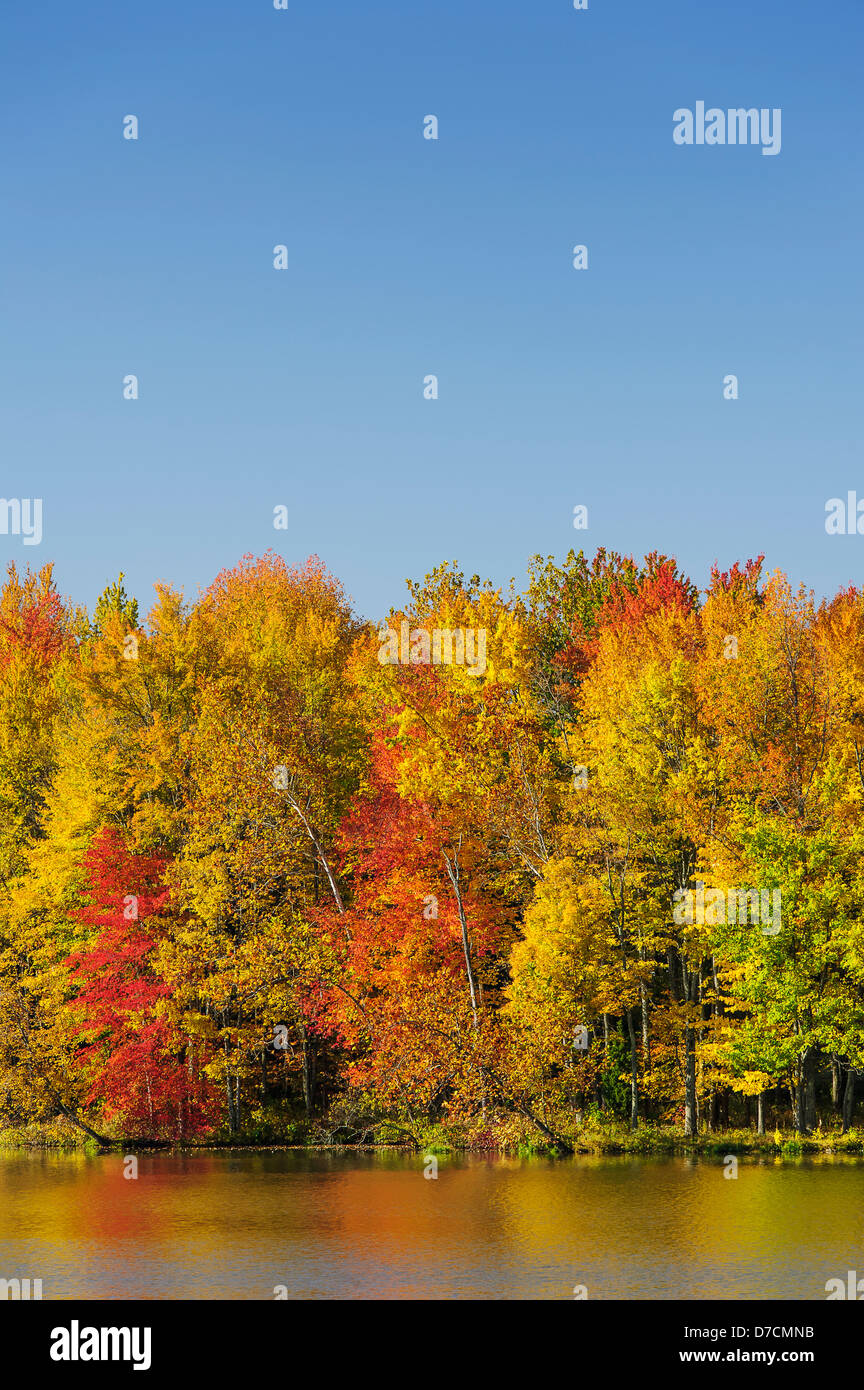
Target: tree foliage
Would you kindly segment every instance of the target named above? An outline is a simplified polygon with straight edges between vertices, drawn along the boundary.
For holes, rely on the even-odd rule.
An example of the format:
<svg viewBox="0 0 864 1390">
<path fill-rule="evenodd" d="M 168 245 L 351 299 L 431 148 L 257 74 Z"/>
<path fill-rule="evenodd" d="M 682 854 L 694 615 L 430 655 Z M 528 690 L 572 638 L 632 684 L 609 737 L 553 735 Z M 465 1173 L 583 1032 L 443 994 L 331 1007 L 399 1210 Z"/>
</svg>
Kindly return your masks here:
<svg viewBox="0 0 864 1390">
<path fill-rule="evenodd" d="M 161 585 L 145 623 L 118 576 L 87 615 L 60 600 L 50 567 L 22 577 L 11 566 L 0 596 L 0 1109 L 14 1123 L 63 1115 L 89 1133 L 166 1141 L 212 1134 L 286 1135 L 308 1124 L 344 1137 L 447 1119 L 477 1136 L 523 1128 L 566 1148 L 585 1113 L 681 1124 L 689 1134 L 758 1098 L 788 1109 L 799 1131 L 814 1128 L 829 1102 L 848 1128 L 864 1058 L 864 881 L 860 872 L 864 786 L 864 599 L 852 588 L 820 603 L 756 559 L 712 572 L 702 593 L 662 554 L 636 560 L 605 551 L 533 560 L 525 592 L 503 592 L 446 564 L 415 584 L 381 629 L 362 621 L 319 559 L 291 568 L 272 553 L 223 572 L 193 604 Z"/>
</svg>

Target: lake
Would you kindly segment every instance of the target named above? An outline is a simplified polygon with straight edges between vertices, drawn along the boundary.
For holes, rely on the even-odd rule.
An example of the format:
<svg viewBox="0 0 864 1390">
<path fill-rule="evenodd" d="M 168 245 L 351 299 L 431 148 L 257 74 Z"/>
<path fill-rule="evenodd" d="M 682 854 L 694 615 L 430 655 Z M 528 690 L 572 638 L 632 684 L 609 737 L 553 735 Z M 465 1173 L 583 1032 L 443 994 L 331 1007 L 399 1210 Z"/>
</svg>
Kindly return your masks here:
<svg viewBox="0 0 864 1390">
<path fill-rule="evenodd" d="M 423 1176 L 431 1166 L 421 1155 L 231 1151 L 138 1157 L 138 1179 L 125 1178 L 122 1156 L 17 1152 L 0 1154 L 0 1277 L 42 1279 L 43 1299 L 275 1299 L 396 1299 L 570 1299 L 583 1287 L 589 1299 L 750 1299 L 825 1300 L 825 1281 L 864 1268 L 864 1163 L 846 1159 L 740 1160 L 737 1178 L 725 1178 L 723 1160 L 635 1158 L 515 1159 L 440 1156 L 437 1179 Z"/>
</svg>

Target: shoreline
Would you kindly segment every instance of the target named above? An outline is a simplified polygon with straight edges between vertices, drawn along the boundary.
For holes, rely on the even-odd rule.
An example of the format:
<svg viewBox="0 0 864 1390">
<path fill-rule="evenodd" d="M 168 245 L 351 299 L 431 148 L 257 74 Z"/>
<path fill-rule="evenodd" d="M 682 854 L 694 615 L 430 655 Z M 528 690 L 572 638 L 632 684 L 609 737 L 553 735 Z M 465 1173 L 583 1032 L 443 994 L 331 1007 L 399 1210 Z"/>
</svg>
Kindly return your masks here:
<svg viewBox="0 0 864 1390">
<path fill-rule="evenodd" d="M 742 1130 L 712 1131 L 690 1138 L 666 1130 L 647 1127 L 635 1132 L 592 1133 L 566 1137 L 573 1153 L 564 1153 L 552 1143 L 485 1144 L 443 1140 L 439 1135 L 429 1142 L 328 1143 L 324 1142 L 291 1143 L 248 1141 L 236 1138 L 185 1143 L 121 1139 L 103 1145 L 48 1126 L 43 1129 L 35 1126 L 23 1130 L 0 1130 L 0 1154 L 22 1152 L 103 1154 L 120 1153 L 167 1155 L 206 1153 L 404 1154 L 501 1158 L 642 1157 L 698 1157 L 756 1156 L 786 1159 L 820 1156 L 864 1157 L 864 1133 L 854 1130 L 845 1135 L 834 1131 L 801 1136 L 792 1131 L 777 1131 L 761 1136 Z"/>
</svg>

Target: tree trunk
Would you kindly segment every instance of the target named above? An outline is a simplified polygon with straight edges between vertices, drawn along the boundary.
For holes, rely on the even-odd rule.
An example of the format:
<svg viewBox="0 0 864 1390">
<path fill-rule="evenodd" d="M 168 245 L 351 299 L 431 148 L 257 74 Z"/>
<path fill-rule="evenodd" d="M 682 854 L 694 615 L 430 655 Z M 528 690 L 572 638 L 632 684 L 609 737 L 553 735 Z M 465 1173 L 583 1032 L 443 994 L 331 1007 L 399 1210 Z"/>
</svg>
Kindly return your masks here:
<svg viewBox="0 0 864 1390">
<path fill-rule="evenodd" d="M 315 1098 L 317 1079 L 317 1055 L 314 1041 L 310 1039 L 304 1029 L 303 1038 L 303 1083 L 304 1101 L 307 1118 L 311 1118 L 314 1111 Z"/>
<path fill-rule="evenodd" d="M 120 1145 L 123 1141 L 109 1138 L 98 1133 L 76 1115 L 73 1110 L 68 1107 L 55 1096 L 55 1101 L 61 1113 L 74 1125 L 93 1140 L 103 1145 L 110 1146 Z"/>
<path fill-rule="evenodd" d="M 811 1088 L 813 1081 L 812 1073 L 814 1056 L 812 1047 L 806 1046 L 797 1059 L 796 1067 L 797 1073 L 795 1091 L 795 1129 L 798 1134 L 807 1134 L 810 1128 Z"/>
<path fill-rule="evenodd" d="M 463 950 L 474 1028 L 476 1033 L 479 1026 L 476 985 L 471 958 L 467 919 L 465 914 L 460 882 L 460 869 L 458 856 L 454 854 L 452 861 L 445 852 L 441 852 L 455 895 L 460 923 Z"/>
<path fill-rule="evenodd" d="M 690 1137 L 697 1137 L 699 1127 L 699 1107 L 697 1091 L 697 1060 L 696 1051 L 697 1033 L 694 1026 L 688 1022 L 685 1028 L 685 1136 Z M 681 963 L 684 1000 L 694 1005 L 699 1005 L 701 971 L 689 970 L 683 959 Z"/>
<path fill-rule="evenodd" d="M 686 1137 L 695 1137 L 698 1133 L 699 1120 L 696 1075 L 696 1030 L 689 1021 L 684 1029 L 684 1128 Z M 688 969 L 686 962 L 673 947 L 669 947 L 667 956 L 671 993 L 682 1004 L 699 1004 L 700 971 Z M 680 963 L 680 972 L 676 967 Z"/>
<path fill-rule="evenodd" d="M 292 791 L 288 788 L 286 799 L 300 820 L 315 850 L 326 876 L 339 914 L 344 916 L 345 910 L 344 905 L 336 878 L 325 855 L 319 839 Z"/>
<path fill-rule="evenodd" d="M 229 1058 L 229 1045 L 227 1035 L 222 1043 L 225 1056 L 225 1078 L 229 1134 L 235 1135 L 237 1128 Z"/>
<path fill-rule="evenodd" d="M 639 1099 L 638 1076 L 637 1047 L 637 1035 L 632 1014 L 636 1011 L 628 1009 L 626 1013 L 631 1049 L 631 1102 L 630 1127 L 633 1132 L 639 1129 Z"/>
<path fill-rule="evenodd" d="M 765 1109 L 764 1105 L 765 1097 L 765 1092 L 759 1092 L 757 1100 L 757 1135 L 765 1135 Z"/>
<path fill-rule="evenodd" d="M 564 1155 L 573 1156 L 574 1149 L 568 1140 L 556 1132 L 538 1115 L 527 1101 L 514 1099 L 508 1092 L 500 1077 L 487 1069 L 486 1074 L 497 1092 L 496 1101 L 503 1109 L 513 1114 L 519 1114 L 528 1119 L 544 1133 Z"/>
<path fill-rule="evenodd" d="M 847 1071 L 842 1103 L 842 1132 L 846 1133 L 851 1127 L 855 1104 L 855 1091 L 856 1071 L 850 1064 Z"/>
<path fill-rule="evenodd" d="M 696 1083 L 696 1038 L 695 1029 L 688 1025 L 685 1029 L 685 1118 L 684 1125 L 686 1137 L 696 1137 L 698 1130 Z"/>
</svg>

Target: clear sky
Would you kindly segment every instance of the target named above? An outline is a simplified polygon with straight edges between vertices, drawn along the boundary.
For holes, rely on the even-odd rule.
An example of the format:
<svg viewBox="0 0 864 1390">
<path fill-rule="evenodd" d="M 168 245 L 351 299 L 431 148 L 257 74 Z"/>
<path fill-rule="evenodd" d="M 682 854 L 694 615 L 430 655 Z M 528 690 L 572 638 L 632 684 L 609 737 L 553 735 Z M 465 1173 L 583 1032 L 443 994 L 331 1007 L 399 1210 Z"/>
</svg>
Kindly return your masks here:
<svg viewBox="0 0 864 1390">
<path fill-rule="evenodd" d="M 0 562 L 55 563 L 60 591 L 90 605 L 121 568 L 146 613 L 156 579 L 172 580 L 191 597 L 223 567 L 272 546 L 292 562 L 318 552 L 370 618 L 403 601 L 405 582 L 445 559 L 506 585 L 537 551 L 562 557 L 570 547 L 672 552 L 699 585 L 711 567 L 758 553 L 821 593 L 864 580 L 864 536 L 826 536 L 825 501 L 864 488 L 860 415 L 862 365 L 862 0 L 593 0 L 580 12 L 567 0 L 291 0 L 282 12 L 269 0 L 36 0 L 4 8 L 0 28 L 4 216 L 0 225 L 5 327 L 0 385 L 3 497 L 43 498 L 42 545 L 0 534 Z M 697 105 L 782 109 L 782 151 L 773 158 L 750 146 L 678 147 L 673 140 L 673 111 Z M 589 530 L 573 531 L 574 505 L 588 506 Z M 588 270 L 573 269 L 574 244 L 588 245 Z M 139 376 L 139 400 L 122 399 L 126 375 Z M 273 507 L 288 506 L 288 530 L 273 530 Z M 139 117 L 139 140 L 123 139 L 123 118 Z M 426 375 L 439 376 L 439 400 L 423 399 Z M 738 375 L 740 399 L 724 400 L 723 380 Z M 423 119 L 438 116 L 439 140 L 423 139 Z M 275 245 L 288 246 L 288 269 L 273 269 Z"/>
</svg>

